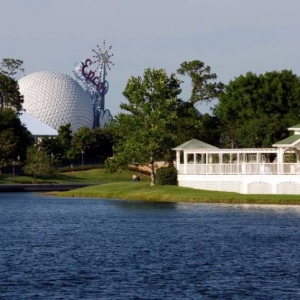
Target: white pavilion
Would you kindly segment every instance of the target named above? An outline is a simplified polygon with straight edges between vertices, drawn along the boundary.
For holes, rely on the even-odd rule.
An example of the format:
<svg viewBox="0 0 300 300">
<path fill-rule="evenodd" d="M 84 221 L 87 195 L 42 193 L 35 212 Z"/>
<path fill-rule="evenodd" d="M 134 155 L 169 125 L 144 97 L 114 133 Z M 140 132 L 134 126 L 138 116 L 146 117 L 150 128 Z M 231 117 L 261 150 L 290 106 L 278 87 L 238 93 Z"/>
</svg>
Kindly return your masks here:
<svg viewBox="0 0 300 300">
<path fill-rule="evenodd" d="M 179 186 L 208 190 L 235 192 L 245 194 L 300 194 L 300 124 L 287 129 L 294 132 L 294 134 L 283 140 L 272 145 L 273 148 L 255 148 L 233 149 L 221 149 L 198 140 L 193 139 L 173 149 L 176 151 L 176 167 L 178 171 L 178 180 Z"/>
</svg>

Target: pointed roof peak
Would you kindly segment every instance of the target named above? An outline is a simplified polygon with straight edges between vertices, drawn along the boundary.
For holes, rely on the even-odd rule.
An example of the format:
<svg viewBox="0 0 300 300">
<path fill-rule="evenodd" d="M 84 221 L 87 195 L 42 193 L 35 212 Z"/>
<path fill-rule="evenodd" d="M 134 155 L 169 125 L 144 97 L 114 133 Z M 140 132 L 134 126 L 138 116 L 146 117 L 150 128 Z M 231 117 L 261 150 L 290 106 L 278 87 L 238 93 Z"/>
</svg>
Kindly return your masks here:
<svg viewBox="0 0 300 300">
<path fill-rule="evenodd" d="M 219 149 L 219 148 L 196 139 L 192 139 L 172 149 L 174 150 L 178 150 L 195 149 Z"/>
</svg>

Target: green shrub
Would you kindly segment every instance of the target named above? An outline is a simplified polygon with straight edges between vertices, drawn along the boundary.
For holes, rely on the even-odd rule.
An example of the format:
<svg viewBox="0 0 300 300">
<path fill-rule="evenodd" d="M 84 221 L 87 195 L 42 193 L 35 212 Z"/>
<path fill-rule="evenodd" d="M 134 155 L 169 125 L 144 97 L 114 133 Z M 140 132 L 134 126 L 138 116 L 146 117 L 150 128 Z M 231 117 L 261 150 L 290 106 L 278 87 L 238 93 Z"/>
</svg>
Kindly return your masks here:
<svg viewBox="0 0 300 300">
<path fill-rule="evenodd" d="M 162 185 L 176 185 L 178 184 L 177 177 L 177 171 L 175 167 L 171 166 L 169 167 L 161 168 L 156 171 L 156 178 L 157 184 Z"/>
</svg>

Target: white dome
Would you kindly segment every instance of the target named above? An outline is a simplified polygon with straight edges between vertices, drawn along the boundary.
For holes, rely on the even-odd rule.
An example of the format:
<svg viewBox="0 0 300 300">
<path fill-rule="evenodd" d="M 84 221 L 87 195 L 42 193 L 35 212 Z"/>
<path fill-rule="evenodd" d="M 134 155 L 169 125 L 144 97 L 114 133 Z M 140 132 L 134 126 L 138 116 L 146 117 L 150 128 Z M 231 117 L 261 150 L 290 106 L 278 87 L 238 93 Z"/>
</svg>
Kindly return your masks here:
<svg viewBox="0 0 300 300">
<path fill-rule="evenodd" d="M 86 126 L 86 127 L 92 128 L 93 122 L 93 113 L 91 101 L 88 95 L 78 83 L 69 76 L 64 74 L 60 74 L 53 72 L 36 72 L 24 77 L 18 81 L 20 93 L 24 96 L 24 100 L 23 107 L 27 113 L 31 115 L 40 121 L 57 130 L 58 130 L 61 125 L 71 124 L 71 128 L 74 134 L 79 128 Z"/>
</svg>

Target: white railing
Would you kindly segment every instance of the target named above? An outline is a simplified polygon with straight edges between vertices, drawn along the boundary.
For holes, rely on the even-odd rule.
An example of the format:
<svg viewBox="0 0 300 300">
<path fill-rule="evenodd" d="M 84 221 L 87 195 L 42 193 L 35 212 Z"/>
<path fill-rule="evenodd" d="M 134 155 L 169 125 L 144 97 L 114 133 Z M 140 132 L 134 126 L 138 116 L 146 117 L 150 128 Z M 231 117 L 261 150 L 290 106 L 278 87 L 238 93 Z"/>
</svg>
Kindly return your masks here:
<svg viewBox="0 0 300 300">
<path fill-rule="evenodd" d="M 277 174 L 300 174 L 300 163 L 285 163 L 280 165 L 276 163 L 259 163 L 261 164 L 253 163 L 230 164 L 188 164 L 186 165 L 180 163 L 178 173 L 180 174 L 207 175 L 224 174 L 264 174 L 268 175 Z"/>
</svg>

